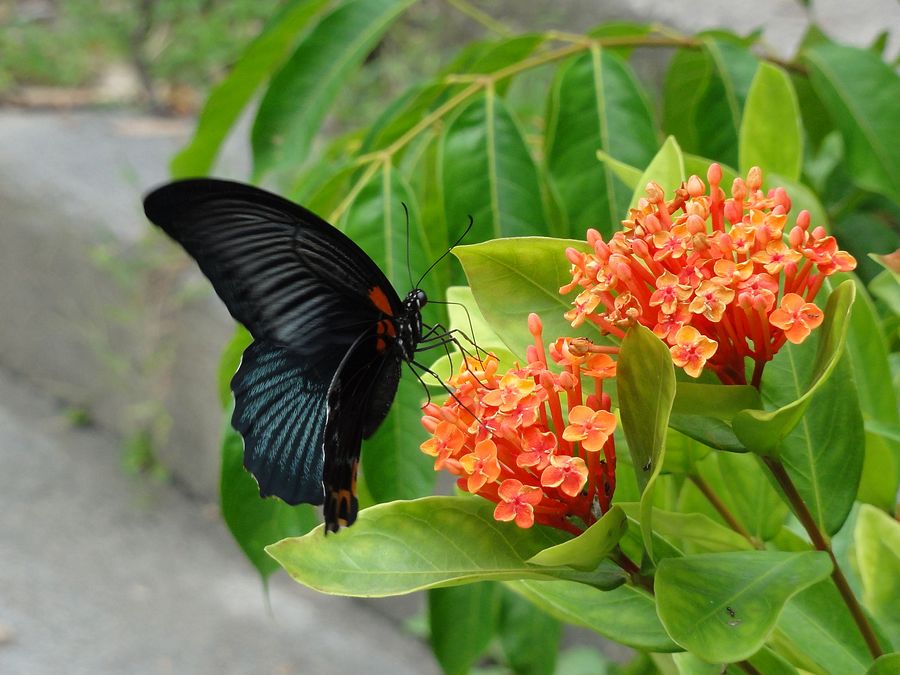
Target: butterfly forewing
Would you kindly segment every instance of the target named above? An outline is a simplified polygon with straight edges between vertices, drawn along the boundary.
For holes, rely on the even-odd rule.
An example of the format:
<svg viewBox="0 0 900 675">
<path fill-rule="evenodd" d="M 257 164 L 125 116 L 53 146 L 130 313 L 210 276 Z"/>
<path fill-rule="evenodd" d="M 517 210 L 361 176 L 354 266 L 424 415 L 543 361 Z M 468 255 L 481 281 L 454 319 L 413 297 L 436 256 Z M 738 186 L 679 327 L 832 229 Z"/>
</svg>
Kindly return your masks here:
<svg viewBox="0 0 900 675">
<path fill-rule="evenodd" d="M 315 354 L 326 349 L 345 348 L 377 320 L 383 308 L 374 307 L 369 295 L 374 287 L 382 290 L 393 315 L 400 311 L 401 301 L 381 271 L 353 241 L 310 211 L 270 193 L 243 184 L 217 180 L 197 179 L 174 182 L 150 194 L 145 201 L 146 216 L 185 248 L 197 262 L 234 318 L 246 326 L 254 338 L 266 340 L 300 354 Z"/>
</svg>

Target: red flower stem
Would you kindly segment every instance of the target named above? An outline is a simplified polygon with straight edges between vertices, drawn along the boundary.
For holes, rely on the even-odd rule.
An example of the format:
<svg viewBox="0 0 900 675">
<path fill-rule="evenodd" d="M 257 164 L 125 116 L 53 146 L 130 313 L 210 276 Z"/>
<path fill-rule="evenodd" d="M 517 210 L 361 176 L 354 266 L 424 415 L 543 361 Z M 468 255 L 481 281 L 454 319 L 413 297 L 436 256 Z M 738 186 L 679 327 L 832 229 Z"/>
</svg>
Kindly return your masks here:
<svg viewBox="0 0 900 675">
<path fill-rule="evenodd" d="M 760 390 L 763 371 L 767 361 L 763 359 L 757 359 L 754 366 L 754 370 L 752 375 L 751 384 L 755 389 Z"/>
<path fill-rule="evenodd" d="M 763 461 L 782 489 L 794 513 L 803 526 L 814 546 L 817 550 L 826 552 L 831 559 L 833 566 L 831 577 L 867 645 L 874 660 L 880 657 L 883 652 L 874 631 L 859 602 L 853 593 L 824 534 L 820 530 L 784 466 L 781 462 L 774 458 L 764 457 Z"/>
<path fill-rule="evenodd" d="M 609 333 L 620 339 L 624 338 L 625 333 L 620 329 L 610 322 L 602 318 L 595 314 L 590 314 L 585 317 L 596 325 L 603 331 Z"/>
</svg>

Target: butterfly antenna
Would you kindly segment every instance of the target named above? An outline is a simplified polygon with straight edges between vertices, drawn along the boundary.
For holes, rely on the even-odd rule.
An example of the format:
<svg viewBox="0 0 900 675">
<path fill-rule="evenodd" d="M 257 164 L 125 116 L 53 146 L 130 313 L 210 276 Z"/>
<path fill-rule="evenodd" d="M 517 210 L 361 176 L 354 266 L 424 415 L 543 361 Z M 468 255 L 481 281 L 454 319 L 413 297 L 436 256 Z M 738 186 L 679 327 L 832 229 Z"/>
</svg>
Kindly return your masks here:
<svg viewBox="0 0 900 675">
<path fill-rule="evenodd" d="M 466 306 L 462 303 L 450 301 L 443 301 L 428 301 L 434 304 L 454 305 L 461 307 L 467 318 L 467 322 L 470 331 L 468 335 L 461 331 L 460 332 L 475 349 L 479 359 L 483 360 L 482 354 L 487 355 L 487 351 L 479 346 L 475 339 L 474 327 L 471 316 Z"/>
<path fill-rule="evenodd" d="M 413 286 L 412 281 L 410 262 L 410 220 L 409 211 L 406 202 L 401 202 L 405 215 L 405 222 L 406 228 L 405 232 L 406 240 L 406 259 L 408 276 L 411 288 L 417 288 L 419 285 Z"/>
<path fill-rule="evenodd" d="M 418 288 L 421 283 L 430 271 L 448 255 L 453 249 L 456 246 L 463 240 L 473 227 L 474 221 L 473 217 L 469 214 L 469 223 L 463 232 L 446 251 L 433 262 L 426 270 L 415 285 L 414 288 Z"/>
</svg>

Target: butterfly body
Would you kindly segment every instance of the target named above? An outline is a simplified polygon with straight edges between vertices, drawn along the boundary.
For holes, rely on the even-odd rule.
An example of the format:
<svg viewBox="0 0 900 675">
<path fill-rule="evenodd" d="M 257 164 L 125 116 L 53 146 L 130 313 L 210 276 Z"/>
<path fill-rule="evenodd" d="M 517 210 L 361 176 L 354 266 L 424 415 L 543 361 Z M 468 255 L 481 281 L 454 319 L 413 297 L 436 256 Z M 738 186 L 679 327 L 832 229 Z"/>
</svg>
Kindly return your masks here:
<svg viewBox="0 0 900 675">
<path fill-rule="evenodd" d="M 347 236 L 311 212 L 276 195 L 245 184 L 211 179 L 194 179 L 170 183 L 148 194 L 143 205 L 149 219 L 185 248 L 205 274 L 233 317 L 254 336 L 231 383 L 236 403 L 231 423 L 244 439 L 244 464 L 257 480 L 262 496 L 274 495 L 291 504 L 324 504 L 326 529 L 332 531 L 353 523 L 357 515 L 356 478 L 362 440 L 371 437 L 385 418 L 395 397 L 403 361 L 411 362 L 423 335 L 422 308 L 428 301 L 422 289 L 414 289 L 402 300 L 373 260 Z"/>
</svg>

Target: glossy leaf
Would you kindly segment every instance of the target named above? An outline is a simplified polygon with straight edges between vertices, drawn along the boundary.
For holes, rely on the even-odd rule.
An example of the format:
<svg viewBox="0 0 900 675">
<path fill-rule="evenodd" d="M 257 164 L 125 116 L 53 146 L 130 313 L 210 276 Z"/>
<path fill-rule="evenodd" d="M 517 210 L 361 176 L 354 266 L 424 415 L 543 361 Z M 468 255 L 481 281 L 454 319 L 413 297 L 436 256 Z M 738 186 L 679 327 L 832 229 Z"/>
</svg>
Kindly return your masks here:
<svg viewBox="0 0 900 675">
<path fill-rule="evenodd" d="M 855 533 L 855 541 L 859 572 L 863 583 L 862 599 L 865 605 L 878 620 L 895 647 L 900 646 L 900 604 L 897 599 L 900 595 L 900 523 L 875 507 L 863 504 L 860 508 Z"/>
<path fill-rule="evenodd" d="M 864 673 L 871 658 L 865 643 L 833 583 L 829 579 L 815 584 L 796 595 L 786 605 L 779 618 L 772 642 L 783 653 L 790 654 L 793 661 L 806 671 L 845 673 L 849 675 Z"/>
<path fill-rule="evenodd" d="M 661 652 L 679 651 L 679 647 L 669 638 L 658 618 L 653 598 L 644 591 L 627 584 L 609 591 L 603 591 L 580 584 L 568 581 L 535 582 L 527 581 L 507 582 L 505 585 L 528 599 L 543 610 L 563 621 L 588 628 L 612 640 L 637 649 Z"/>
<path fill-rule="evenodd" d="M 199 115 L 196 130 L 192 139 L 172 160 L 171 171 L 174 178 L 201 176 L 209 173 L 223 142 L 254 94 L 261 85 L 284 60 L 300 33 L 319 17 L 320 13 L 330 0 L 296 0 L 287 4 L 255 40 L 249 44 L 226 78 L 212 89 Z"/>
<path fill-rule="evenodd" d="M 745 411 L 736 415 L 733 421 L 733 428 L 740 441 L 750 450 L 759 454 L 778 456 L 778 445 L 799 422 L 816 392 L 828 378 L 836 366 L 843 350 L 847 329 L 850 309 L 856 293 L 853 284 L 843 283 L 830 295 L 825 310 L 825 319 L 818 331 L 820 339 L 811 381 L 804 391 L 798 391 L 795 400 L 772 411 Z"/>
<path fill-rule="evenodd" d="M 524 237 L 495 240 L 473 245 L 458 246 L 452 251 L 462 264 L 478 306 L 484 316 L 512 353 L 524 358 L 527 346 L 534 343 L 527 326 L 528 314 L 536 312 L 543 321 L 545 338 L 583 335 L 599 340 L 600 333 L 590 325 L 572 328 L 562 315 L 571 308 L 571 297 L 560 295 L 559 288 L 571 281 L 565 249 L 571 246 L 583 251 L 588 250 L 586 242 L 535 237 Z"/>
<path fill-rule="evenodd" d="M 886 654 L 878 658 L 872 666 L 866 671 L 866 675 L 894 675 L 900 671 L 900 653 Z"/>
<path fill-rule="evenodd" d="M 630 166 L 645 167 L 656 153 L 658 143 L 652 115 L 645 93 L 627 63 L 610 51 L 597 48 L 560 66 L 551 90 L 547 117 L 544 154 L 549 172 L 558 196 L 564 221 L 562 231 L 569 236 L 581 237 L 588 227 L 595 227 L 607 236 L 619 228 L 619 223 L 626 214 L 632 190 L 620 181 L 613 170 L 597 159 L 597 151 L 601 150 Z"/>
<path fill-rule="evenodd" d="M 891 428 L 900 428 L 900 412 L 898 408 L 897 396 L 890 380 L 883 375 L 890 372 L 886 340 L 872 301 L 861 282 L 853 276 L 857 291 L 857 297 L 851 313 L 846 348 L 857 390 L 860 408 L 866 421 L 865 457 L 858 499 L 890 511 L 895 503 L 900 479 L 900 442 L 869 427 L 871 422 Z"/>
<path fill-rule="evenodd" d="M 677 542 L 681 540 L 690 543 L 694 551 L 712 553 L 745 550 L 752 550 L 752 545 L 743 537 L 734 531 L 718 523 L 702 513 L 684 513 L 664 510 L 654 507 L 652 513 L 653 532 L 666 539 Z M 635 517 L 639 520 L 639 506 L 634 504 L 621 504 L 623 510 L 631 517 Z"/>
<path fill-rule="evenodd" d="M 732 166 L 739 166 L 737 154 L 739 130 L 741 126 L 742 114 L 751 83 L 757 68 L 758 61 L 745 46 L 729 40 L 709 36 L 704 39 L 705 52 L 709 57 L 710 74 L 707 85 L 694 110 L 694 123 L 698 145 L 690 148 L 691 152 L 715 159 Z"/>
<path fill-rule="evenodd" d="M 572 539 L 541 551 L 527 561 L 531 564 L 550 567 L 567 566 L 586 571 L 594 570 L 617 545 L 627 528 L 626 516 L 619 507 L 613 506 L 609 511 L 580 535 Z"/>
<path fill-rule="evenodd" d="M 505 237 L 547 233 L 536 167 L 519 128 L 500 97 L 490 90 L 485 94 L 477 97 L 449 124 L 442 140 L 442 175 L 446 222 L 464 224 L 471 215 L 475 222 L 470 237 L 477 241 Z"/>
<path fill-rule="evenodd" d="M 479 658 L 492 639 L 497 627 L 501 606 L 500 587 L 491 581 L 444 588 L 435 588 L 428 591 L 428 607 L 431 647 L 445 675 L 466 674 Z"/>
<path fill-rule="evenodd" d="M 617 366 L 617 387 L 620 417 L 641 492 L 641 530 L 645 549 L 652 559 L 656 560 L 651 538 L 653 487 L 662 470 L 669 417 L 675 393 L 675 373 L 669 350 L 652 332 L 640 324 L 634 324 L 623 338 Z"/>
<path fill-rule="evenodd" d="M 411 4 L 414 0 L 368 0 L 343 3 L 322 20 L 299 44 L 293 54 L 271 80 L 261 103 L 253 126 L 252 139 L 254 162 L 254 175 L 258 177 L 283 164 L 306 160 L 313 139 L 331 104 L 345 83 L 347 76 L 356 69 L 396 18 Z"/>
<path fill-rule="evenodd" d="M 622 424 L 638 479 L 639 486 L 644 490 L 653 471 L 661 465 L 660 457 L 664 448 L 668 421 L 675 395 L 676 388 L 674 370 L 670 354 L 664 343 L 645 327 L 638 324 L 630 328 L 622 342 L 617 369 L 617 386 Z"/>
<path fill-rule="evenodd" d="M 674 198 L 674 192 L 686 179 L 683 155 L 677 141 L 673 136 L 669 136 L 644 171 L 636 183 L 628 208 L 634 208 L 640 199 L 646 197 L 646 187 L 649 182 L 654 181 L 664 190 L 666 199 Z"/>
<path fill-rule="evenodd" d="M 811 83 L 843 137 L 848 170 L 854 181 L 863 188 L 883 194 L 895 200 L 900 199 L 900 147 L 886 140 L 900 137 L 900 117 L 896 113 L 896 102 L 900 97 L 900 80 L 895 72 L 876 55 L 867 50 L 830 43 L 822 43 L 807 49 L 803 54 L 809 66 Z"/>
<path fill-rule="evenodd" d="M 557 619 L 542 611 L 523 597 L 503 586 L 501 595 L 502 605 L 498 632 L 502 649 L 508 663 L 516 675 L 553 675 L 563 628 Z"/>
<path fill-rule="evenodd" d="M 365 597 L 380 597 L 483 580 L 586 578 L 567 569 L 532 566 L 525 562 L 540 550 L 559 543 L 564 537 L 557 531 L 540 527 L 524 530 L 510 523 L 496 522 L 492 516 L 494 504 L 476 497 L 430 497 L 411 501 L 399 501 L 377 505 L 361 511 L 357 522 L 336 536 L 325 537 L 321 527 L 302 537 L 284 540 L 265 549 L 296 581 L 324 593 Z M 591 583 L 609 586 L 620 584 L 624 576 L 609 566 L 592 572 Z"/>
<path fill-rule="evenodd" d="M 291 506 L 276 498 L 264 499 L 260 497 L 258 485 L 250 473 L 245 470 L 243 460 L 243 441 L 227 422 L 223 435 L 221 455 L 220 505 L 222 516 L 236 542 L 264 580 L 279 568 L 277 563 L 268 556 L 264 550 L 266 546 L 286 537 L 299 536 L 309 531 L 320 522 L 314 507 L 306 505 Z"/>
<path fill-rule="evenodd" d="M 733 515 L 756 540 L 763 541 L 773 540 L 781 529 L 790 510 L 772 486 L 757 456 L 750 454 L 713 453 L 697 464 L 697 473 L 710 487 Z M 699 511 L 719 523 L 726 523 L 692 481 L 684 485 L 680 498 L 679 509 L 686 511 Z"/>
<path fill-rule="evenodd" d="M 799 179 L 803 153 L 800 113 L 797 97 L 788 74 L 777 66 L 764 62 L 759 65 L 750 87 L 742 117 L 739 135 L 739 148 L 740 170 L 745 175 L 753 165 L 760 167 L 764 173 L 776 173 L 795 182 Z"/>
<path fill-rule="evenodd" d="M 670 420 L 670 426 L 682 433 L 710 447 L 733 452 L 747 451 L 731 429 L 731 423 L 733 416 L 745 409 L 762 409 L 762 402 L 756 389 L 745 385 L 731 385 L 727 386 L 682 381 L 678 382 Z"/>
<path fill-rule="evenodd" d="M 700 152 L 703 145 L 697 123 L 701 112 L 700 104 L 714 74 L 714 65 L 710 56 L 705 50 L 683 49 L 677 51 L 670 62 L 664 81 L 663 112 L 663 127 L 666 133 L 674 135 L 685 150 L 691 152 Z"/>
<path fill-rule="evenodd" d="M 799 591 L 828 576 L 832 565 L 826 554 L 818 552 L 792 553 L 754 551 L 697 555 L 680 558 L 666 558 L 659 563 L 655 583 L 659 616 L 667 631 L 678 644 L 705 660 L 712 662 L 730 662 L 745 659 L 760 649 L 771 631 L 785 602 Z"/>
</svg>

